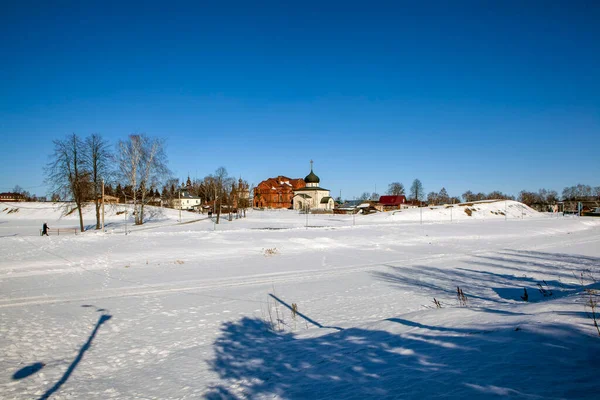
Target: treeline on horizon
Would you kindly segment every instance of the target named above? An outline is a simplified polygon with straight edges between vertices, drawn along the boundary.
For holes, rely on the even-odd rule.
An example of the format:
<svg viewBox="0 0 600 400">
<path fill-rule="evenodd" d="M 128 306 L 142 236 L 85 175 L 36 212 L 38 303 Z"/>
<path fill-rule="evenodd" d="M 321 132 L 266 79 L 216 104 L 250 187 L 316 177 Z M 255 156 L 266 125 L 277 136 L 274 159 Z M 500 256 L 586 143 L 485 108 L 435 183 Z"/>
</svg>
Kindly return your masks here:
<svg viewBox="0 0 600 400">
<path fill-rule="evenodd" d="M 232 204 L 240 186 L 247 190 L 252 190 L 246 181 L 238 182 L 222 167 L 200 179 L 191 180 L 188 176 L 185 184 L 173 176 L 169 168 L 163 139 L 149 137 L 144 134 L 133 134 L 113 146 L 99 134 L 93 134 L 86 137 L 72 134 L 63 139 L 53 140 L 54 150 L 44 170 L 46 182 L 51 187 L 50 196 L 52 201 L 74 201 L 81 216 L 81 203 L 92 200 L 96 203 L 96 228 L 100 229 L 100 205 L 98 200 L 101 196 L 103 182 L 105 194 L 117 197 L 121 202 L 132 202 L 135 208 L 136 224 L 144 223 L 144 205 L 159 199 L 170 206 L 183 188 L 191 194 L 200 197 L 206 202 L 215 202 L 215 206 Z M 419 179 L 414 179 L 408 193 L 401 182 L 389 183 L 387 195 L 404 195 L 411 201 L 432 204 L 445 204 L 497 199 L 516 200 L 526 204 L 554 205 L 559 201 L 600 201 L 600 187 L 580 184 L 564 188 L 560 197 L 556 190 L 540 189 L 536 192 L 522 190 L 517 197 L 497 191 L 475 193 L 468 189 L 460 196 L 450 196 L 445 188 L 425 194 L 423 185 Z M 46 200 L 46 196 L 39 198 L 17 186 L 12 191 L 20 194 L 28 201 Z M 364 200 L 379 200 L 379 194 L 365 192 L 357 199 Z M 80 216 L 80 224 L 83 231 L 83 220 Z M 242 208 L 251 204 L 240 204 Z M 338 197 L 337 201 L 341 203 L 342 199 Z"/>
<path fill-rule="evenodd" d="M 389 184 L 386 194 L 395 196 L 404 195 L 409 201 L 426 203 L 431 205 L 448 204 L 457 204 L 463 202 L 468 202 L 488 200 L 515 200 L 530 206 L 534 204 L 543 205 L 553 205 L 560 201 L 600 201 L 600 186 L 593 187 L 588 185 L 580 184 L 564 188 L 560 197 L 556 190 L 539 189 L 537 192 L 522 190 L 517 197 L 497 191 L 492 191 L 488 193 L 479 192 L 475 193 L 470 190 L 465 191 L 460 197 L 456 196 L 450 196 L 443 186 L 439 192 L 429 192 L 426 196 L 423 185 L 419 179 L 415 179 L 407 193 L 403 184 L 399 182 L 393 182 Z M 365 192 L 357 199 L 362 200 L 378 200 L 380 196 L 378 193 L 371 193 Z"/>
</svg>

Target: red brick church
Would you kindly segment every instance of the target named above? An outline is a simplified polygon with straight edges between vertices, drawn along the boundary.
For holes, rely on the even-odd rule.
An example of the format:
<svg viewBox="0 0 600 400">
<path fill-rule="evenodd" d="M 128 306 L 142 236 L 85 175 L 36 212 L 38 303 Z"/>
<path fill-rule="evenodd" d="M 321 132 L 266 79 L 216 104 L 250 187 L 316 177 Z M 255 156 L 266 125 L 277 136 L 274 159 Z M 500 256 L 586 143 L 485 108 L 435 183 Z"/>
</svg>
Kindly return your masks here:
<svg viewBox="0 0 600 400">
<path fill-rule="evenodd" d="M 292 207 L 292 200 L 294 196 L 294 190 L 300 189 L 306 187 L 305 181 L 301 178 L 293 179 L 283 176 L 279 176 L 275 178 L 270 178 L 258 184 L 254 189 L 253 206 L 261 208 L 282 208 L 286 209 Z"/>
</svg>

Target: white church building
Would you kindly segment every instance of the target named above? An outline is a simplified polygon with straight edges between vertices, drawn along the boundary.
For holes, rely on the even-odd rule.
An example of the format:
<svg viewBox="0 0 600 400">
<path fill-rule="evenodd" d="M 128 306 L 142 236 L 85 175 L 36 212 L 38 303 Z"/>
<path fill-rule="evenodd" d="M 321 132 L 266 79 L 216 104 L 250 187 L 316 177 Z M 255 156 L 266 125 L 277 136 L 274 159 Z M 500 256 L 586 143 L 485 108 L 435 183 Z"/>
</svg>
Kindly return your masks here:
<svg viewBox="0 0 600 400">
<path fill-rule="evenodd" d="M 330 190 L 319 187 L 320 181 L 318 176 L 314 174 L 312 166 L 313 162 L 311 159 L 311 171 L 304 179 L 306 187 L 294 190 L 293 207 L 296 210 L 311 210 L 315 209 L 320 210 L 333 210 L 334 206 L 334 201 L 330 194 Z"/>
</svg>

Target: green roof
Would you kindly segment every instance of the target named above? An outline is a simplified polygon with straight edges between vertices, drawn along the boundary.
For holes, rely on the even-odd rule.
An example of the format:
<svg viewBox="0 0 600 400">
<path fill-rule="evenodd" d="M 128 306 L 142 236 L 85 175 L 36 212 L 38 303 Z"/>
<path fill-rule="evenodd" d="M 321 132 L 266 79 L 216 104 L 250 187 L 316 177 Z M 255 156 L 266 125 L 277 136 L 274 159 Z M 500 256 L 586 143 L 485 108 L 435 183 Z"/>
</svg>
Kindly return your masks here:
<svg viewBox="0 0 600 400">
<path fill-rule="evenodd" d="M 310 174 L 305 177 L 304 180 L 307 183 L 320 183 L 320 181 L 319 177 L 315 174 L 314 173 L 311 167 L 311 171 Z"/>
</svg>

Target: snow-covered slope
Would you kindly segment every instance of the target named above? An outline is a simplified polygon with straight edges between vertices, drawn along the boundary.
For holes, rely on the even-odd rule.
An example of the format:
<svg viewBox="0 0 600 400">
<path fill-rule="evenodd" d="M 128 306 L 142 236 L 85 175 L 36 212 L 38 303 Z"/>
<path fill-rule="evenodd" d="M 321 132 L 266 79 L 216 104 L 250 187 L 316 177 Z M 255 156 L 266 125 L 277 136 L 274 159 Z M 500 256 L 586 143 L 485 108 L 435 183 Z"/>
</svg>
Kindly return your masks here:
<svg viewBox="0 0 600 400">
<path fill-rule="evenodd" d="M 124 205 L 107 211 L 107 233 L 89 230 L 83 234 L 40 237 L 37 231 L 45 219 L 52 226 L 77 226 L 77 215 L 64 216 L 50 204 L 18 203 L 0 206 L 0 388 L 0 398 L 84 398 L 88 399 L 155 398 L 466 398 L 595 398 L 600 387 L 595 376 L 600 339 L 584 304 L 600 273 L 600 219 L 542 215 L 511 201 L 363 215 L 304 215 L 291 211 L 248 211 L 248 218 L 224 220 L 218 226 L 202 215 L 183 213 L 165 209 L 150 209 L 152 220 L 140 227 L 125 225 Z M 90 207 L 84 215 L 86 225 L 94 225 L 94 210 Z M 457 286 L 466 294 L 466 304 L 457 298 Z"/>
</svg>

